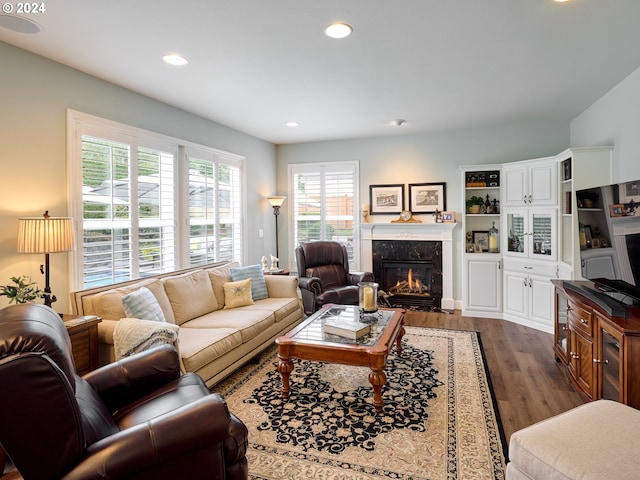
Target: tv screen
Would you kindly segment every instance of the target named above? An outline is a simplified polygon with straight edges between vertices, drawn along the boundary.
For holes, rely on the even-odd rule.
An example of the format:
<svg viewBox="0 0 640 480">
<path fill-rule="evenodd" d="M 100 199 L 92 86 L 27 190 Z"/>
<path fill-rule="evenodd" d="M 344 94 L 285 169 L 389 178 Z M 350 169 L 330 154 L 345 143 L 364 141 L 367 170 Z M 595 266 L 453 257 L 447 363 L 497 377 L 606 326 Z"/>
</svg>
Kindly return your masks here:
<svg viewBox="0 0 640 480">
<path fill-rule="evenodd" d="M 640 301 L 640 180 L 575 191 L 576 193 L 579 229 L 581 266 L 582 277 L 594 281 L 598 287 L 605 291 L 609 289 L 634 297 L 636 301 Z"/>
</svg>

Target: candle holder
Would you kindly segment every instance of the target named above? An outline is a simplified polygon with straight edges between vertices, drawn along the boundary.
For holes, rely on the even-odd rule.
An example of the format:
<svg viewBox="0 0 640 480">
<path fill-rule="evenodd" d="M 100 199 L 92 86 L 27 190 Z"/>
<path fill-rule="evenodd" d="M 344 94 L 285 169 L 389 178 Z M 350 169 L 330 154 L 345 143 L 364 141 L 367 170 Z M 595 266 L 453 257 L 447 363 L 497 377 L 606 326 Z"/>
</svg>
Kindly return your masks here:
<svg viewBox="0 0 640 480">
<path fill-rule="evenodd" d="M 359 306 L 364 313 L 372 313 L 378 311 L 377 304 L 377 300 L 378 284 L 374 282 L 358 282 L 359 290 Z"/>
</svg>

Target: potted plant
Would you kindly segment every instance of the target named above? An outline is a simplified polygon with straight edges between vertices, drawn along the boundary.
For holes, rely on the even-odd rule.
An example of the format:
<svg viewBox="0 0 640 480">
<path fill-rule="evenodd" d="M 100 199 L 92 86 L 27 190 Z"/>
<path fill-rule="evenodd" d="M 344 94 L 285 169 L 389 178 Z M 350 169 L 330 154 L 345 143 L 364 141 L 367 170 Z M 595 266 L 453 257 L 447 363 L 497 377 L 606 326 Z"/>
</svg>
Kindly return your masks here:
<svg viewBox="0 0 640 480">
<path fill-rule="evenodd" d="M 35 282 L 31 282 L 31 278 L 26 276 L 20 276 L 18 277 L 10 277 L 13 284 L 2 286 L 0 286 L 0 296 L 7 296 L 9 299 L 9 303 L 26 303 L 41 297 L 43 294 Z"/>
<path fill-rule="evenodd" d="M 466 200 L 467 213 L 472 214 L 479 214 L 484 203 L 484 199 L 479 196 L 472 196 Z"/>
</svg>

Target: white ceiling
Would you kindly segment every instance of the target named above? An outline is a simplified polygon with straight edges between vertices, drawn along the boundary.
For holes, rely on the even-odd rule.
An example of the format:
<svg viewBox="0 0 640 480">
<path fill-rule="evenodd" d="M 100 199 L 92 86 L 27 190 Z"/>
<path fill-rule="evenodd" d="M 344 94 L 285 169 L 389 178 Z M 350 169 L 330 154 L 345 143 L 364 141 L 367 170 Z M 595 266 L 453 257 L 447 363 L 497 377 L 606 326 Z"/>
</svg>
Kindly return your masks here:
<svg viewBox="0 0 640 480">
<path fill-rule="evenodd" d="M 559 119 L 569 121 L 640 66 L 640 0 L 573 0 L 564 4 L 546 0 L 146 0 L 44 0 L 46 12 L 25 16 L 42 27 L 39 34 L 24 34 L 5 27 L 16 19 L 0 15 L 0 40 L 276 144 L 460 129 L 527 119 Z M 332 40 L 322 34 L 326 25 L 337 20 L 352 24 L 355 33 L 345 40 Z M 162 55 L 175 52 L 185 55 L 190 63 L 184 67 L 170 67 L 162 62 Z M 402 127 L 391 126 L 391 119 L 406 119 Z M 301 122 L 298 128 L 285 127 L 287 121 Z"/>
</svg>

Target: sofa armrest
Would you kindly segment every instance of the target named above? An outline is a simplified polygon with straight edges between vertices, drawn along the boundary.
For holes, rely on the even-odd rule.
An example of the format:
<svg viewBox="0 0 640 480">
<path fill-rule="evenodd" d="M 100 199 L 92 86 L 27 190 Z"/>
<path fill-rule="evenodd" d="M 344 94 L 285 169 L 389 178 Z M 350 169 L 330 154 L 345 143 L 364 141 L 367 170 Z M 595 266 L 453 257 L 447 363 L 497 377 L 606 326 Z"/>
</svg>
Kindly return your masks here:
<svg viewBox="0 0 640 480">
<path fill-rule="evenodd" d="M 350 285 L 356 285 L 360 282 L 374 282 L 375 280 L 372 272 L 349 272 L 347 275 L 347 283 Z"/>
<path fill-rule="evenodd" d="M 265 279 L 269 298 L 297 298 L 298 294 L 297 290 L 298 286 L 298 279 L 296 276 L 278 275 L 265 275 Z"/>
</svg>

